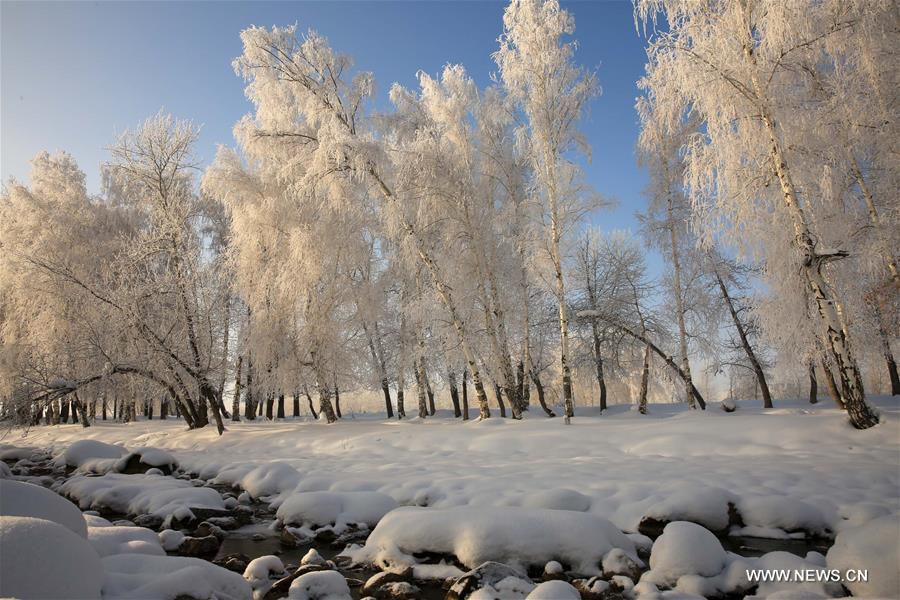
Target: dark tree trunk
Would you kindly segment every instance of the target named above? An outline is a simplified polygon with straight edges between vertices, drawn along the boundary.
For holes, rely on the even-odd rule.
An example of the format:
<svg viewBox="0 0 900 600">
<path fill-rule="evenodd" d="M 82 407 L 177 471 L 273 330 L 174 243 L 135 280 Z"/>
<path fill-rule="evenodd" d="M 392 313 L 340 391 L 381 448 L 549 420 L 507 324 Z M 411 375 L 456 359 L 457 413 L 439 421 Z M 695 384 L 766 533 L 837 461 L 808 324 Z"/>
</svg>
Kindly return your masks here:
<svg viewBox="0 0 900 600">
<path fill-rule="evenodd" d="M 309 394 L 308 388 L 304 387 L 304 392 L 308 401 L 308 408 L 313 419 L 316 420 L 319 418 L 314 407 L 313 400 L 310 393 Z"/>
<path fill-rule="evenodd" d="M 462 406 L 463 420 L 469 420 L 468 390 L 467 386 L 468 372 L 465 368 L 462 377 Z"/>
<path fill-rule="evenodd" d="M 499 408 L 501 418 L 507 418 L 506 407 L 503 400 L 501 387 L 495 383 L 494 388 L 495 394 Z"/>
<path fill-rule="evenodd" d="M 267 420 L 273 420 L 274 416 L 274 405 L 275 399 L 274 392 L 267 392 L 266 400 L 265 415 Z"/>
<path fill-rule="evenodd" d="M 246 386 L 244 413 L 244 418 L 247 420 L 254 420 L 256 415 L 255 398 L 255 391 L 253 385 L 253 369 L 252 360 L 248 353 L 247 365 Z"/>
<path fill-rule="evenodd" d="M 180 407 L 181 403 L 179 402 L 175 402 L 174 407 L 175 405 L 175 412 L 176 418 L 180 418 L 182 416 L 182 412 Z"/>
<path fill-rule="evenodd" d="M 342 414 L 340 404 L 340 396 L 339 387 L 335 383 L 334 392 L 334 401 L 335 399 L 334 405 L 336 416 L 338 419 L 342 418 Z"/>
<path fill-rule="evenodd" d="M 283 393 L 279 393 L 278 398 L 277 411 L 276 415 L 278 419 L 285 419 L 285 397 Z"/>
<path fill-rule="evenodd" d="M 153 419 L 154 408 L 152 400 L 148 400 L 147 405 L 147 409 L 146 413 L 148 421 Z"/>
<path fill-rule="evenodd" d="M 530 386 L 525 374 L 525 367 L 523 361 L 519 361 L 517 367 L 517 371 L 516 375 L 517 379 L 517 393 L 520 400 L 522 411 L 526 411 L 529 409 L 530 397 Z"/>
<path fill-rule="evenodd" d="M 760 363 L 749 341 L 744 325 L 741 321 L 734 306 L 732 299 L 723 281 L 717 272 L 714 273 L 719 287 L 741 341 L 742 346 L 746 354 L 755 374 L 759 388 L 763 396 L 764 408 L 773 408 L 773 404 L 766 378 Z"/>
<path fill-rule="evenodd" d="M 75 411 L 77 411 L 80 416 L 80 420 L 81 424 L 84 428 L 90 427 L 90 422 L 88 418 L 87 410 L 85 405 L 80 399 L 76 391 L 74 394 L 73 407 L 73 423 L 74 421 Z"/>
<path fill-rule="evenodd" d="M 299 390 L 295 389 L 292 398 L 293 402 L 292 409 L 292 415 L 295 419 L 300 416 L 300 394 Z"/>
<path fill-rule="evenodd" d="M 107 419 L 107 398 L 105 394 L 103 396 L 101 407 L 101 419 L 104 421 L 108 420 Z"/>
<path fill-rule="evenodd" d="M 168 416 L 169 396 L 165 396 L 161 398 L 160 405 L 160 420 L 167 420 Z"/>
<path fill-rule="evenodd" d="M 420 361 L 425 388 L 428 400 L 428 412 L 429 416 L 434 416 L 436 411 L 435 404 L 435 396 L 427 372 L 424 359 L 421 359 Z"/>
<path fill-rule="evenodd" d="M 808 366 L 809 386 L 809 390 L 808 399 L 810 404 L 815 404 L 818 402 L 817 395 L 817 391 L 818 387 L 814 363 L 810 362 Z"/>
<path fill-rule="evenodd" d="M 387 417 L 388 419 L 392 419 L 394 415 L 393 410 L 390 393 L 389 384 L 387 378 L 382 378 L 381 382 L 381 386 L 384 397 Z"/>
<path fill-rule="evenodd" d="M 404 394 L 404 389 L 400 388 L 397 393 L 397 414 L 398 420 L 406 417 L 405 409 Z"/>
<path fill-rule="evenodd" d="M 74 424 L 78 422 L 78 406 L 75 400 L 70 401 L 70 409 L 71 423 Z"/>
<path fill-rule="evenodd" d="M 331 396 L 331 392 L 327 385 L 319 385 L 319 413 L 325 415 L 326 421 L 330 424 L 338 421 L 330 398 Z"/>
<path fill-rule="evenodd" d="M 448 384 L 455 418 L 459 418 L 461 414 L 459 395 L 455 373 L 451 370 L 448 374 Z"/>
<path fill-rule="evenodd" d="M 413 360 L 413 369 L 416 387 L 416 394 L 418 402 L 418 415 L 420 419 L 425 419 L 428 415 L 423 373 L 420 362 Z"/>
<path fill-rule="evenodd" d="M 556 417 L 555 413 L 548 407 L 546 403 L 544 387 L 536 370 L 531 371 L 531 377 L 538 395 L 538 400 L 541 407 L 548 417 Z"/>
<path fill-rule="evenodd" d="M 605 381 L 603 365 L 603 360 L 601 352 L 601 341 L 596 320 L 592 324 L 592 331 L 595 366 L 600 395 L 599 402 L 601 412 L 607 409 L 607 389 Z"/>
<path fill-rule="evenodd" d="M 69 401 L 64 399 L 59 401 L 60 408 L 59 409 L 59 422 L 65 425 L 68 421 L 69 411 Z"/>
<path fill-rule="evenodd" d="M 242 379 L 243 355 L 238 355 L 237 362 L 235 369 L 235 380 L 232 404 L 231 418 L 233 422 L 240 422 L 240 404 L 242 388 Z"/>
</svg>

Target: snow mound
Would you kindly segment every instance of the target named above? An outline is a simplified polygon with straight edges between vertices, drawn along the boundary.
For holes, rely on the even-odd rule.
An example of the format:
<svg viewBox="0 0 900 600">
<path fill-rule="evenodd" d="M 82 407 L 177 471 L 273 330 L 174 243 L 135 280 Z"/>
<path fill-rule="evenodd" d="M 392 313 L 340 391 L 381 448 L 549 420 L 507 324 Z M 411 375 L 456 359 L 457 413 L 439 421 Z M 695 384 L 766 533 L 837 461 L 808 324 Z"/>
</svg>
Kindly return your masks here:
<svg viewBox="0 0 900 600">
<path fill-rule="evenodd" d="M 649 507 L 645 512 L 644 516 L 660 520 L 671 521 L 688 521 L 702 525 L 707 528 L 716 531 L 721 531 L 727 529 L 729 522 L 729 513 L 728 504 L 736 501 L 736 495 L 722 488 L 703 486 L 686 486 L 677 489 Z"/>
<path fill-rule="evenodd" d="M 73 443 L 55 459 L 57 465 L 79 468 L 86 462 L 98 459 L 118 459 L 128 452 L 124 447 L 117 445 L 109 444 L 94 440 L 81 440 Z"/>
<path fill-rule="evenodd" d="M 547 581 L 536 586 L 526 598 L 529 600 L 581 600 L 581 596 L 577 589 L 567 582 L 557 580 L 555 581 Z"/>
<path fill-rule="evenodd" d="M 260 465 L 246 473 L 240 480 L 240 486 L 254 498 L 259 498 L 293 490 L 300 481 L 300 475 L 298 471 L 286 463 L 280 462 L 273 462 Z"/>
<path fill-rule="evenodd" d="M 697 575 L 708 577 L 717 575 L 725 568 L 727 556 L 718 539 L 707 529 L 694 523 L 685 521 L 675 521 L 667 525 L 662 534 L 653 545 L 650 558 L 650 571 L 644 574 L 642 580 L 672 586 L 684 575 Z"/>
<path fill-rule="evenodd" d="M 566 489 L 554 489 L 550 490 L 545 490 L 531 494 L 524 499 L 522 506 L 530 508 L 539 508 L 576 511 L 584 512 L 589 510 L 591 505 L 591 498 L 574 490 Z"/>
<path fill-rule="evenodd" d="M 34 517 L 58 523 L 85 539 L 88 532 L 84 517 L 75 505 L 57 494 L 41 486 L 7 479 L 0 479 L 0 515 L 7 516 Z"/>
<path fill-rule="evenodd" d="M 200 559 L 185 557 L 157 556 L 122 554 L 103 558 L 102 562 L 106 572 L 106 579 L 103 588 L 103 600 L 125 599 L 136 600 L 158 599 L 163 600 L 173 600 L 181 596 L 200 599 L 231 600 L 245 600 L 251 597 L 252 592 L 248 583 L 238 574 Z"/>
<path fill-rule="evenodd" d="M 292 600 L 351 600 L 350 590 L 345 578 L 338 571 L 319 571 L 304 574 L 294 580 L 289 589 L 288 597 Z"/>
<path fill-rule="evenodd" d="M 265 555 L 254 559 L 249 562 L 243 573 L 243 577 L 251 582 L 251 586 L 253 580 L 268 580 L 270 574 L 282 574 L 285 570 L 284 565 L 279 557 L 272 555 Z"/>
<path fill-rule="evenodd" d="M 900 535 L 900 517 L 893 515 L 878 518 L 860 527 L 842 530 L 837 536 L 834 544 L 827 554 L 827 567 L 843 571 L 863 569 L 868 569 L 868 581 L 845 582 L 846 587 L 856 596 L 900 598 Z"/>
<path fill-rule="evenodd" d="M 737 505 L 744 521 L 747 525 L 770 529 L 778 529 L 786 531 L 803 531 L 819 535 L 825 535 L 829 532 L 828 521 L 821 509 L 799 499 L 782 496 L 750 496 L 739 499 Z"/>
<path fill-rule="evenodd" d="M 524 599 L 536 586 L 531 582 L 521 578 L 512 576 L 508 576 L 493 584 L 487 585 L 477 590 L 469 596 L 469 600 L 517 600 Z"/>
<path fill-rule="evenodd" d="M 301 492 L 292 494 L 277 508 L 276 517 L 281 524 L 308 527 L 316 527 L 334 525 L 338 528 L 349 523 L 364 523 L 370 527 L 374 526 L 389 512 L 398 507 L 396 500 L 385 494 L 378 492 Z"/>
<path fill-rule="evenodd" d="M 112 527 L 89 527 L 87 536 L 89 541 L 101 557 L 119 554 L 140 554 L 161 556 L 165 554 L 163 547 L 157 534 L 153 531 L 142 527 L 114 526 Z"/>
<path fill-rule="evenodd" d="M 180 531 L 170 529 L 166 529 L 158 533 L 159 541 L 165 551 L 175 551 L 183 542 L 186 536 Z"/>
<path fill-rule="evenodd" d="M 417 562 L 413 554 L 427 552 L 454 556 L 467 567 L 473 568 L 487 561 L 496 561 L 522 569 L 532 565 L 542 567 L 551 560 L 557 560 L 580 574 L 601 574 L 600 565 L 604 556 L 615 548 L 620 548 L 637 561 L 633 542 L 608 520 L 591 514 L 571 511 L 506 507 L 461 507 L 445 509 L 403 507 L 388 513 L 369 536 L 364 547 L 352 553 L 353 561 L 374 563 L 380 566 L 412 565 Z"/>
<path fill-rule="evenodd" d="M 145 475 L 108 474 L 103 476 L 91 477 L 78 475 L 71 478 L 60 486 L 60 492 L 77 501 L 82 509 L 91 508 L 104 509 L 123 514 L 152 514 L 165 518 L 172 516 L 179 519 L 184 519 L 192 517 L 191 508 L 203 508 L 224 509 L 224 504 L 220 495 L 213 489 L 202 487 L 195 487 L 186 481 L 158 475 Z"/>
<path fill-rule="evenodd" d="M 0 479 L 7 479 L 12 478 L 13 474 L 9 466 L 4 462 L 0 460 Z"/>
<path fill-rule="evenodd" d="M 101 561 L 88 541 L 61 524 L 38 518 L 15 516 L 0 516 L 0 546 L 2 553 L 0 564 L 0 598 L 77 598 L 82 599 L 99 598 L 104 577 Z"/>
<path fill-rule="evenodd" d="M 0 461 L 16 461 L 24 459 L 33 460 L 44 453 L 32 447 L 19 447 L 7 444 L 0 444 Z"/>
</svg>

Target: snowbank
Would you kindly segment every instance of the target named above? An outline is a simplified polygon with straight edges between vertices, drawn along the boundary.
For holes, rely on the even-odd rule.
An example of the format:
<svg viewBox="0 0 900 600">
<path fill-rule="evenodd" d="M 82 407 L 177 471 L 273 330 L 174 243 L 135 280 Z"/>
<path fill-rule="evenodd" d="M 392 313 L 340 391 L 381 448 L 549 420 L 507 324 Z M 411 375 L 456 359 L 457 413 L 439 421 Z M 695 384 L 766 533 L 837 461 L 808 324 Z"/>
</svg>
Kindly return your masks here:
<svg viewBox="0 0 900 600">
<path fill-rule="evenodd" d="M 0 546 L 2 553 L 0 564 L 0 598 L 71 598 L 86 599 L 99 598 L 104 576 L 100 559 L 88 541 L 60 524 L 42 519 L 14 516 L 0 516 Z"/>
<path fill-rule="evenodd" d="M 101 557 L 119 554 L 141 554 L 163 556 L 165 552 L 158 536 L 154 531 L 141 527 L 119 526 L 89 527 L 87 536 L 89 541 Z"/>
<path fill-rule="evenodd" d="M 225 509 L 221 495 L 213 489 L 193 486 L 187 481 L 159 475 L 140 475 L 108 474 L 103 476 L 91 477 L 77 475 L 72 477 L 60 486 L 59 491 L 69 497 L 77 501 L 81 508 L 105 509 L 124 514 L 151 514 L 166 518 L 186 519 L 192 516 L 190 508 L 202 508 Z"/>
<path fill-rule="evenodd" d="M 411 565 L 418 562 L 412 554 L 424 552 L 453 555 L 464 565 L 473 568 L 489 560 L 520 567 L 535 565 L 543 567 L 548 561 L 557 560 L 577 572 L 587 574 L 600 574 L 602 558 L 614 548 L 623 549 L 633 560 L 638 561 L 632 541 L 607 520 L 587 513 L 546 509 L 469 507 L 443 509 L 404 507 L 388 513 L 371 534 L 364 547 L 352 555 L 355 562 L 370 562 L 382 566 Z"/>
<path fill-rule="evenodd" d="M 574 490 L 566 489 L 554 489 L 550 490 L 545 490 L 528 495 L 522 503 L 523 507 L 578 511 L 584 512 L 589 510 L 591 505 L 591 498 Z"/>
<path fill-rule="evenodd" d="M 23 482 L 6 479 L 0 479 L 0 515 L 11 516 L 32 517 L 52 521 L 62 525 L 83 538 L 87 537 L 88 529 L 82 514 L 75 505 L 57 494 L 41 486 Z"/>
<path fill-rule="evenodd" d="M 248 472 L 240 478 L 240 486 L 254 498 L 259 498 L 293 490 L 300 481 L 300 475 L 296 469 L 283 462 L 273 462 L 259 465 Z"/>
<path fill-rule="evenodd" d="M 828 535 L 829 531 L 829 523 L 836 521 L 836 514 L 827 519 L 822 509 L 798 499 L 781 496 L 762 496 L 754 495 L 741 498 L 736 502 L 745 524 L 763 528 L 776 529 L 786 531 L 802 531 L 817 535 Z"/>
<path fill-rule="evenodd" d="M 349 587 L 343 575 L 336 571 L 319 571 L 304 574 L 299 577 L 291 584 L 288 597 L 292 600 L 352 600 Z"/>
<path fill-rule="evenodd" d="M 81 440 L 73 443 L 55 459 L 56 464 L 63 466 L 78 468 L 90 461 L 101 459 L 117 459 L 128 452 L 123 446 L 104 443 L 96 440 Z"/>
<path fill-rule="evenodd" d="M 827 552 L 827 567 L 843 571 L 868 569 L 868 581 L 846 582 L 846 587 L 856 596 L 900 598 L 900 516 L 893 515 L 879 518 L 859 527 L 844 530 L 839 533 L 832 548 Z"/>
<path fill-rule="evenodd" d="M 285 499 L 277 509 L 276 516 L 279 522 L 285 525 L 308 527 L 317 527 L 333 525 L 338 529 L 349 523 L 363 523 L 370 527 L 374 526 L 389 512 L 399 506 L 391 496 L 377 492 L 323 492 L 301 492 L 292 494 Z"/>
<path fill-rule="evenodd" d="M 120 554 L 101 559 L 106 572 L 106 578 L 103 588 L 103 600 L 127 599 L 132 600 L 145 600 L 149 599 L 172 600 L 180 596 L 202 599 L 211 598 L 218 600 L 246 600 L 251 597 L 251 586 L 238 574 L 200 559 L 185 557 L 157 556 L 129 554 Z"/>
</svg>

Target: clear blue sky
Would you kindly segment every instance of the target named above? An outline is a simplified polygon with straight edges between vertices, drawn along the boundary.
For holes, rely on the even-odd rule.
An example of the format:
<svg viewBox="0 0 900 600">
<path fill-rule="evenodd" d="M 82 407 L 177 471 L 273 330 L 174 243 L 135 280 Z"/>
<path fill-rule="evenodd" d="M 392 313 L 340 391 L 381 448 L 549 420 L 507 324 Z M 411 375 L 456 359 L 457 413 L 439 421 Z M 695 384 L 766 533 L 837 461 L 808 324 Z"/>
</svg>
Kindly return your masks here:
<svg viewBox="0 0 900 600">
<path fill-rule="evenodd" d="M 495 67 L 490 57 L 502 28 L 503 2 L 407 1 L 329 2 L 0 2 L 0 169 L 4 182 L 11 176 L 27 182 L 30 159 L 41 150 L 67 150 L 87 174 L 89 191 L 100 192 L 99 167 L 117 133 L 161 109 L 203 125 L 197 155 L 206 164 L 219 144 L 233 145 L 232 126 L 251 109 L 243 94 L 243 83 L 232 71 L 231 62 L 241 51 L 239 32 L 248 25 L 284 25 L 298 22 L 303 29 L 311 27 L 328 37 L 333 47 L 354 57 L 359 68 L 373 71 L 378 82 L 379 104 L 383 105 L 392 82 L 414 87 L 417 70 L 437 74 L 446 63 L 462 63 L 479 84 L 486 84 Z M 638 128 L 634 105 L 637 78 L 642 74 L 645 60 L 644 43 L 635 30 L 630 1 L 595 1 L 563 2 L 576 17 L 577 61 L 597 70 L 603 93 L 594 102 L 582 127 L 593 149 L 593 163 L 586 168 L 589 182 L 601 193 L 619 199 L 618 208 L 593 215 L 591 220 L 604 229 L 637 228 L 632 214 L 646 205 L 641 193 L 647 177 L 636 167 L 634 149 Z"/>
</svg>

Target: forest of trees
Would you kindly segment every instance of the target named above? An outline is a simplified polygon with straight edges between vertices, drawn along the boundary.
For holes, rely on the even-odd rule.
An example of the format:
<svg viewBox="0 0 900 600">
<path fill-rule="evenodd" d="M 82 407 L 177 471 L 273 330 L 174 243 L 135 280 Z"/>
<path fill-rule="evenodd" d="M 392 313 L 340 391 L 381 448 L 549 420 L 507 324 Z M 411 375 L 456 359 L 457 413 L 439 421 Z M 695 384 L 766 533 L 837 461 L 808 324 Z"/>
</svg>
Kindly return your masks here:
<svg viewBox="0 0 900 600">
<path fill-rule="evenodd" d="M 767 408 L 802 385 L 814 402 L 820 383 L 858 429 L 879 422 L 865 392 L 900 394 L 900 382 L 892 349 L 898 329 L 900 223 L 898 97 L 900 89 L 900 14 L 892 0 L 824 0 L 819 2 L 636 0 L 637 34 L 647 37 L 647 63 L 636 106 L 641 132 L 636 154 L 649 176 L 640 232 L 602 230 L 607 198 L 584 182 L 591 153 L 578 129 L 591 105 L 602 111 L 598 75 L 577 62 L 574 16 L 552 0 L 513 0 L 505 10 L 491 86 L 479 87 L 462 65 L 448 65 L 439 75 L 419 74 L 418 88 L 390 87 L 390 111 L 373 110 L 374 79 L 312 30 L 251 27 L 240 33 L 244 52 L 232 63 L 255 110 L 234 125 L 236 148 L 222 148 L 205 169 L 195 160 L 198 127 L 160 112 L 111 143 L 100 195 L 88 195 L 84 174 L 69 154 L 40 154 L 33 160 L 30 182 L 6 181 L 0 202 L 0 409 L 8 423 L 32 424 L 178 414 L 190 428 L 309 413 L 330 423 L 341 418 L 340 394 L 378 393 L 387 417 L 433 416 L 437 396 L 461 418 L 497 416 L 577 416 L 576 406 L 633 403 L 646 412 L 649 398 L 676 399 L 700 410 L 713 400 L 709 377 L 728 382 L 728 398 L 758 398 Z M 664 258 L 664 270 L 654 277 L 645 260 L 650 248 Z"/>
</svg>

